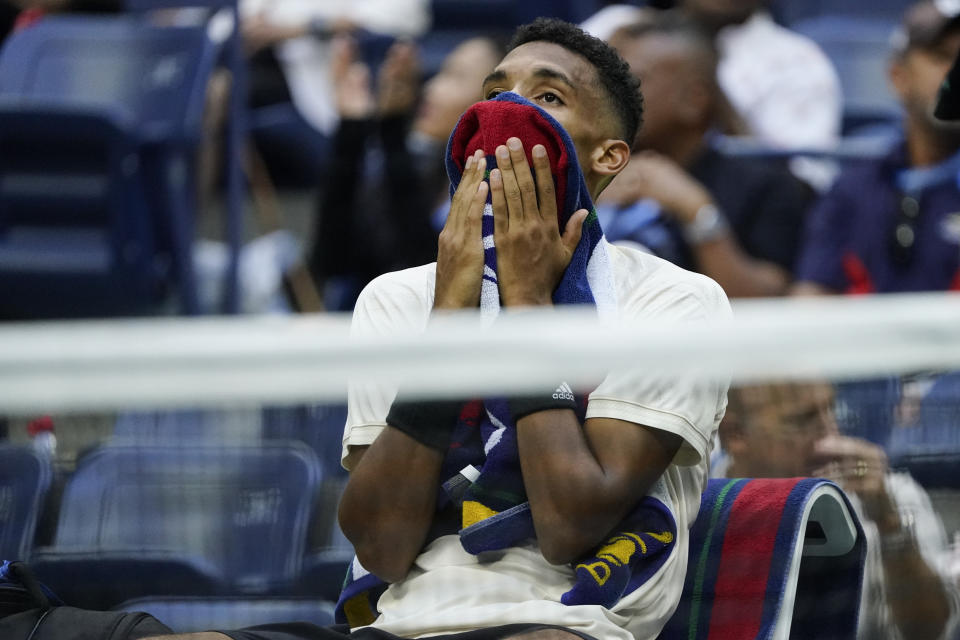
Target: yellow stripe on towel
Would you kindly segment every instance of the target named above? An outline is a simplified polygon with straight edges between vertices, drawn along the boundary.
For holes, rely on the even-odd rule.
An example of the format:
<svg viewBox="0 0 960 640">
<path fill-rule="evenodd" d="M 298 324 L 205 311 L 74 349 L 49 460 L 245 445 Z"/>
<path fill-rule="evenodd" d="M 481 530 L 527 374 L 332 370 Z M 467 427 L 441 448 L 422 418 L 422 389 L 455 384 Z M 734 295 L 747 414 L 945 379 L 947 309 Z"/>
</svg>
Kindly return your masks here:
<svg viewBox="0 0 960 640">
<path fill-rule="evenodd" d="M 464 501 L 462 505 L 462 527 L 466 528 L 474 524 L 497 514 L 498 512 L 493 510 L 478 502 L 474 501 Z"/>
</svg>

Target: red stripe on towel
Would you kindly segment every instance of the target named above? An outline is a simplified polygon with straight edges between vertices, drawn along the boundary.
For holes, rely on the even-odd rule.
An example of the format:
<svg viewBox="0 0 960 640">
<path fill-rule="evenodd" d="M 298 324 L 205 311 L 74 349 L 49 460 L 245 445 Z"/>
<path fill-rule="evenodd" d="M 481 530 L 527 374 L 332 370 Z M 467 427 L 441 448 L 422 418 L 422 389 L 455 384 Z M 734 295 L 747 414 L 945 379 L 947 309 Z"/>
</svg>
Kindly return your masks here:
<svg viewBox="0 0 960 640">
<path fill-rule="evenodd" d="M 741 640 L 755 637 L 760 629 L 771 562 L 782 513 L 787 499 L 798 478 L 747 482 L 733 504 L 726 530 L 717 577 L 710 621 L 709 640 Z"/>
</svg>

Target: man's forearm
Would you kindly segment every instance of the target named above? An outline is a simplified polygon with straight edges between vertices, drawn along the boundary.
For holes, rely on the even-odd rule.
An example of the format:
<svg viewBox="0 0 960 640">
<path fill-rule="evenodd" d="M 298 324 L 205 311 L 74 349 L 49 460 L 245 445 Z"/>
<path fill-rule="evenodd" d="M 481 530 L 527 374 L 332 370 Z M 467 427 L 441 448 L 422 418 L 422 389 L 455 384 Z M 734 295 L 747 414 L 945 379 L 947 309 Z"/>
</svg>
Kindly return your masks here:
<svg viewBox="0 0 960 640">
<path fill-rule="evenodd" d="M 583 427 L 572 410 L 549 410 L 531 414 L 518 421 L 518 445 L 524 481 L 541 551 L 546 559 L 555 564 L 571 562 L 602 541 L 659 478 L 679 447 L 679 437 L 631 423 L 612 419 L 592 419 Z"/>
<path fill-rule="evenodd" d="M 354 547 L 362 565 L 380 578 L 392 582 L 403 578 L 422 548 L 435 512 L 435 505 L 443 454 L 435 449 L 425 446 L 399 430 L 387 427 L 364 454 L 352 472 L 340 503 L 339 518 L 341 528 Z"/>
<path fill-rule="evenodd" d="M 911 543 L 894 550 L 885 550 L 882 555 L 887 600 L 893 622 L 900 631 L 901 637 L 913 640 L 934 640 L 941 637 L 950 614 L 949 603 L 944 584 L 936 572 L 931 569 L 915 545 Z"/>
<path fill-rule="evenodd" d="M 790 279 L 786 271 L 772 263 L 756 260 L 746 255 L 731 235 L 725 234 L 691 247 L 701 272 L 717 281 L 730 297 L 772 297 L 786 294 Z"/>
</svg>

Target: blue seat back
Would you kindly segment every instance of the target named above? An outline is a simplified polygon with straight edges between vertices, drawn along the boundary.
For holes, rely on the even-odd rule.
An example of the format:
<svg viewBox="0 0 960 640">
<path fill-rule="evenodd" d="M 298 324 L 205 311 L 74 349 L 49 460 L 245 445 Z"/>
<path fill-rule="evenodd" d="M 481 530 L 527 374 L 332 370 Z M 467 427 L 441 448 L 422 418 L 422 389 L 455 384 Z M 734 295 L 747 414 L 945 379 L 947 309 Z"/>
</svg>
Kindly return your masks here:
<svg viewBox="0 0 960 640">
<path fill-rule="evenodd" d="M 893 429 L 889 447 L 891 464 L 908 470 L 917 481 L 928 487 L 956 489 L 960 487 L 960 474 L 956 473 L 960 465 L 960 372 L 952 372 L 943 375 L 934 380 L 920 402 L 915 418 L 912 422 Z"/>
<path fill-rule="evenodd" d="M 65 489 L 55 545 L 58 550 L 80 549 L 110 551 L 129 551 L 134 559 L 139 549 L 167 549 L 205 558 L 220 568 L 225 578 L 241 591 L 261 592 L 276 584 L 291 580 L 300 568 L 314 493 L 321 476 L 320 464 L 311 451 L 300 443 L 271 442 L 255 447 L 198 446 L 194 447 L 143 447 L 109 446 L 97 450 L 84 459 Z"/>
<path fill-rule="evenodd" d="M 292 439 L 304 442 L 316 452 L 323 464 L 325 476 L 329 478 L 343 478 L 347 475 L 340 463 L 342 447 L 342 439 L 346 418 L 347 410 L 345 405 L 305 405 L 301 406 L 267 407 L 263 411 L 263 437 L 269 439 Z"/>
<path fill-rule="evenodd" d="M 848 128 L 884 118 L 895 118 L 900 110 L 898 101 L 891 89 L 888 79 L 887 70 L 891 54 L 890 37 L 896 25 L 896 21 L 873 18 L 838 16 L 824 16 L 798 22 L 793 28 L 816 42 L 830 59 L 837 71 L 843 91 L 845 119 Z"/>
<path fill-rule="evenodd" d="M 773 0 L 768 4 L 769 8 L 776 18 L 783 24 L 792 25 L 807 19 L 829 15 L 863 19 L 869 20 L 876 19 L 883 19 L 896 22 L 915 0 L 871 0 L 867 3 L 863 0 Z"/>
<path fill-rule="evenodd" d="M 10 445 L 0 445 L 0 559 L 15 560 L 27 560 L 32 547 L 35 528 L 52 475 L 49 461 L 43 459 L 29 447 Z"/>
<path fill-rule="evenodd" d="M 207 631 L 213 629 L 236 629 L 272 623 L 307 622 L 320 626 L 326 626 L 334 623 L 334 603 L 313 598 L 261 598 L 255 599 L 227 598 L 141 598 L 125 602 L 114 609 L 125 611 L 142 611 L 150 614 L 162 621 L 176 633 L 186 633 Z"/>
<path fill-rule="evenodd" d="M 216 59 L 217 49 L 204 27 L 156 27 L 131 17 L 52 17 L 14 35 L 6 42 L 0 57 L 0 98 L 24 103 L 80 106 L 105 110 L 127 119 L 136 133 L 147 139 L 180 138 L 199 139 L 208 77 Z"/>
<path fill-rule="evenodd" d="M 253 410 L 182 409 L 162 411 L 133 411 L 121 413 L 117 418 L 111 443 L 140 446 L 152 446 L 243 445 L 258 444 L 261 439 L 262 428 L 260 411 Z M 295 438 L 277 438 L 290 440 Z"/>
</svg>

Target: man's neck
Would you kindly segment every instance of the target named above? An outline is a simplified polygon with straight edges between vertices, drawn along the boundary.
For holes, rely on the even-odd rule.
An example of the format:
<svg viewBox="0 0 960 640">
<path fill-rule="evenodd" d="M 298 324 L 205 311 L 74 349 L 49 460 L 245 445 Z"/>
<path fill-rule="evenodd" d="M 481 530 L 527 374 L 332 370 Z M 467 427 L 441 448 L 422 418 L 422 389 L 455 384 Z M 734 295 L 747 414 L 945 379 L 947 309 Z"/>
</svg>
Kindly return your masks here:
<svg viewBox="0 0 960 640">
<path fill-rule="evenodd" d="M 906 138 L 908 161 L 910 167 L 927 167 L 939 164 L 955 154 L 960 146 L 960 131 L 945 131 L 925 123 L 921 123 L 909 118 L 906 123 Z"/>
</svg>

